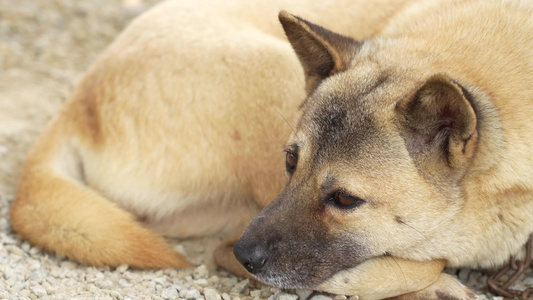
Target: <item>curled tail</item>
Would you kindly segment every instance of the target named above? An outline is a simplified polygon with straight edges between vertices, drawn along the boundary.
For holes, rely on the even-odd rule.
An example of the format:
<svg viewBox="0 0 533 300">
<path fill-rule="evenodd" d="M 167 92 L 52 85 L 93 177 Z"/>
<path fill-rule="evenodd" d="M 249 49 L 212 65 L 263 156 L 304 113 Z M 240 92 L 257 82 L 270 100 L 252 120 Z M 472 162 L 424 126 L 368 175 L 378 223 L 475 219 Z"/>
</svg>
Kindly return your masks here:
<svg viewBox="0 0 533 300">
<path fill-rule="evenodd" d="M 83 181 L 58 167 L 54 162 L 59 154 L 57 143 L 56 134 L 49 132 L 38 143 L 28 157 L 11 211 L 12 228 L 31 243 L 49 251 L 57 253 L 84 264 L 95 266 L 117 266 L 126 264 L 134 268 L 182 268 L 191 266 L 182 256 L 177 253 L 158 235 L 145 227 L 130 213 L 122 209 L 116 204 L 85 185 Z M 64 164 L 65 159 L 60 158 Z"/>
</svg>

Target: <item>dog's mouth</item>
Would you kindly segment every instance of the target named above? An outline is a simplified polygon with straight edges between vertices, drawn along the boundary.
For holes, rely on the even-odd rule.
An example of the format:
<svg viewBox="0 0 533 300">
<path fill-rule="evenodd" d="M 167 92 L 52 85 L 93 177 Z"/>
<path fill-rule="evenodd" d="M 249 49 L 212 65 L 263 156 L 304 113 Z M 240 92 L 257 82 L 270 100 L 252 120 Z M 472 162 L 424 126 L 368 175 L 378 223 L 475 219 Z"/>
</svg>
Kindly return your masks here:
<svg viewBox="0 0 533 300">
<path fill-rule="evenodd" d="M 314 290 L 327 291 L 327 289 L 321 289 L 322 286 L 328 286 L 334 276 L 341 278 L 346 270 L 354 269 L 367 260 L 355 261 L 348 259 L 343 263 L 337 260 L 333 261 L 329 261 L 325 259 L 318 259 L 311 254 L 309 257 L 300 259 L 295 261 L 287 259 L 294 255 L 293 251 L 287 251 L 288 256 L 282 257 L 274 256 L 263 261 L 261 265 L 253 265 L 239 256 L 239 259 L 245 268 L 259 281 L 267 285 L 279 288 L 294 289 L 309 289 Z"/>
<path fill-rule="evenodd" d="M 250 272 L 255 279 L 267 285 L 279 288 L 292 289 L 306 289 L 323 291 L 327 291 L 327 289 L 321 289 L 322 286 L 328 286 L 332 277 L 336 276 L 340 277 L 345 269 L 340 269 L 336 272 L 331 268 L 325 269 L 322 267 L 318 267 L 311 270 L 306 268 L 301 265 L 296 265 L 294 269 L 290 270 L 284 269 L 285 270 L 280 270 L 275 267 L 266 267 L 258 271 Z M 348 268 L 351 269 L 355 268 L 359 265 L 355 265 Z"/>
<path fill-rule="evenodd" d="M 354 267 L 368 259 L 371 255 L 364 235 L 353 230 L 332 230 L 330 225 L 322 220 L 324 210 L 322 205 L 302 205 L 315 196 L 296 187 L 287 186 L 274 201 L 269 204 L 248 226 L 234 247 L 234 254 L 238 261 L 255 277 L 266 284 L 282 288 L 313 288 L 340 271 Z"/>
</svg>

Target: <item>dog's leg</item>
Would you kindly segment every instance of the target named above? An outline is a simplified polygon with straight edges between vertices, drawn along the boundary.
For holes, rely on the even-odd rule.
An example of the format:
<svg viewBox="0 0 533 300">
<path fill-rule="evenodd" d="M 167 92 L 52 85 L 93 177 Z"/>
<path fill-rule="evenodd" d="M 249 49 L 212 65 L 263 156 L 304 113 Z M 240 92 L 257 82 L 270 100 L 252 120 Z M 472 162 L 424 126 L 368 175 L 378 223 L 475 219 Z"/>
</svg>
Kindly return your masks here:
<svg viewBox="0 0 533 300">
<path fill-rule="evenodd" d="M 447 274 L 441 273 L 437 281 L 424 289 L 423 290 L 406 294 L 396 297 L 390 298 L 390 300 L 459 300 L 474 299 L 475 295 L 456 279 L 451 276 Z"/>
<path fill-rule="evenodd" d="M 411 293 L 412 296 L 417 296 L 417 291 L 421 291 L 420 293 L 437 295 L 437 291 L 444 295 L 454 296 L 458 299 L 470 299 L 463 297 L 469 293 L 464 287 L 458 288 L 459 282 L 448 276 L 441 274 L 446 262 L 442 260 L 419 262 L 391 257 L 385 256 L 367 261 L 357 267 L 340 272 L 318 286 L 317 289 L 325 292 L 342 295 L 357 295 L 361 300 L 378 299 L 383 299 Z M 440 299 L 438 298 L 396 298 L 394 299 Z"/>
<path fill-rule="evenodd" d="M 473 293 L 461 283 L 458 280 L 447 274 L 441 273 L 438 278 L 436 282 L 431 285 L 420 291 L 402 295 L 397 297 L 390 298 L 390 300 L 459 300 L 474 299 L 474 293 Z"/>
</svg>

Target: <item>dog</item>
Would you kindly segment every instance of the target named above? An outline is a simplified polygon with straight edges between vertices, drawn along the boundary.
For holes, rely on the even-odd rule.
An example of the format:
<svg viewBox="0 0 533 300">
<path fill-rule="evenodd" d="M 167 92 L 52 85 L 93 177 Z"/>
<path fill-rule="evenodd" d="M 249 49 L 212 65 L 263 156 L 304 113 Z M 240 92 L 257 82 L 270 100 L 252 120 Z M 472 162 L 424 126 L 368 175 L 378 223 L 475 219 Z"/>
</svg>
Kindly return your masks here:
<svg viewBox="0 0 533 300">
<path fill-rule="evenodd" d="M 531 83 L 533 79 L 533 27 L 530 4 L 507 1 L 340 1 L 332 4 L 307 1 L 224 1 L 167 1 L 137 18 L 91 67 L 57 117 L 52 120 L 29 153 L 11 211 L 12 228 L 31 243 L 85 264 L 97 266 L 126 264 L 136 268 L 183 268 L 192 266 L 166 244 L 161 235 L 181 238 L 219 234 L 228 238 L 215 252 L 215 262 L 228 270 L 278 287 L 307 288 L 368 299 L 466 299 L 474 296 L 454 278 L 441 273 L 445 265 L 489 268 L 503 264 L 511 256 L 521 257 L 521 248 L 533 231 L 533 125 L 529 121 L 533 111 Z M 294 15 L 304 16 L 329 28 L 325 29 Z M 295 14 L 279 13 L 280 27 L 275 17 L 280 8 Z"/>
</svg>

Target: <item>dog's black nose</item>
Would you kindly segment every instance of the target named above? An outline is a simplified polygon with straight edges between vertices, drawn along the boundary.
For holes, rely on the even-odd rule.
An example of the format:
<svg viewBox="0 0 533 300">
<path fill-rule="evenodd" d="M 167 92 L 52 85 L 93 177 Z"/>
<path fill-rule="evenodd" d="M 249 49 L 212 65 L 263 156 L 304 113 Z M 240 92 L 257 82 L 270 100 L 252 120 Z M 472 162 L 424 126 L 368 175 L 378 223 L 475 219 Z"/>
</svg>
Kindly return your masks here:
<svg viewBox="0 0 533 300">
<path fill-rule="evenodd" d="M 253 274 L 257 272 L 264 266 L 268 259 L 268 250 L 263 246 L 258 244 L 250 245 L 246 245 L 241 239 L 234 245 L 234 254 L 238 261 L 245 267 L 247 271 Z"/>
</svg>

